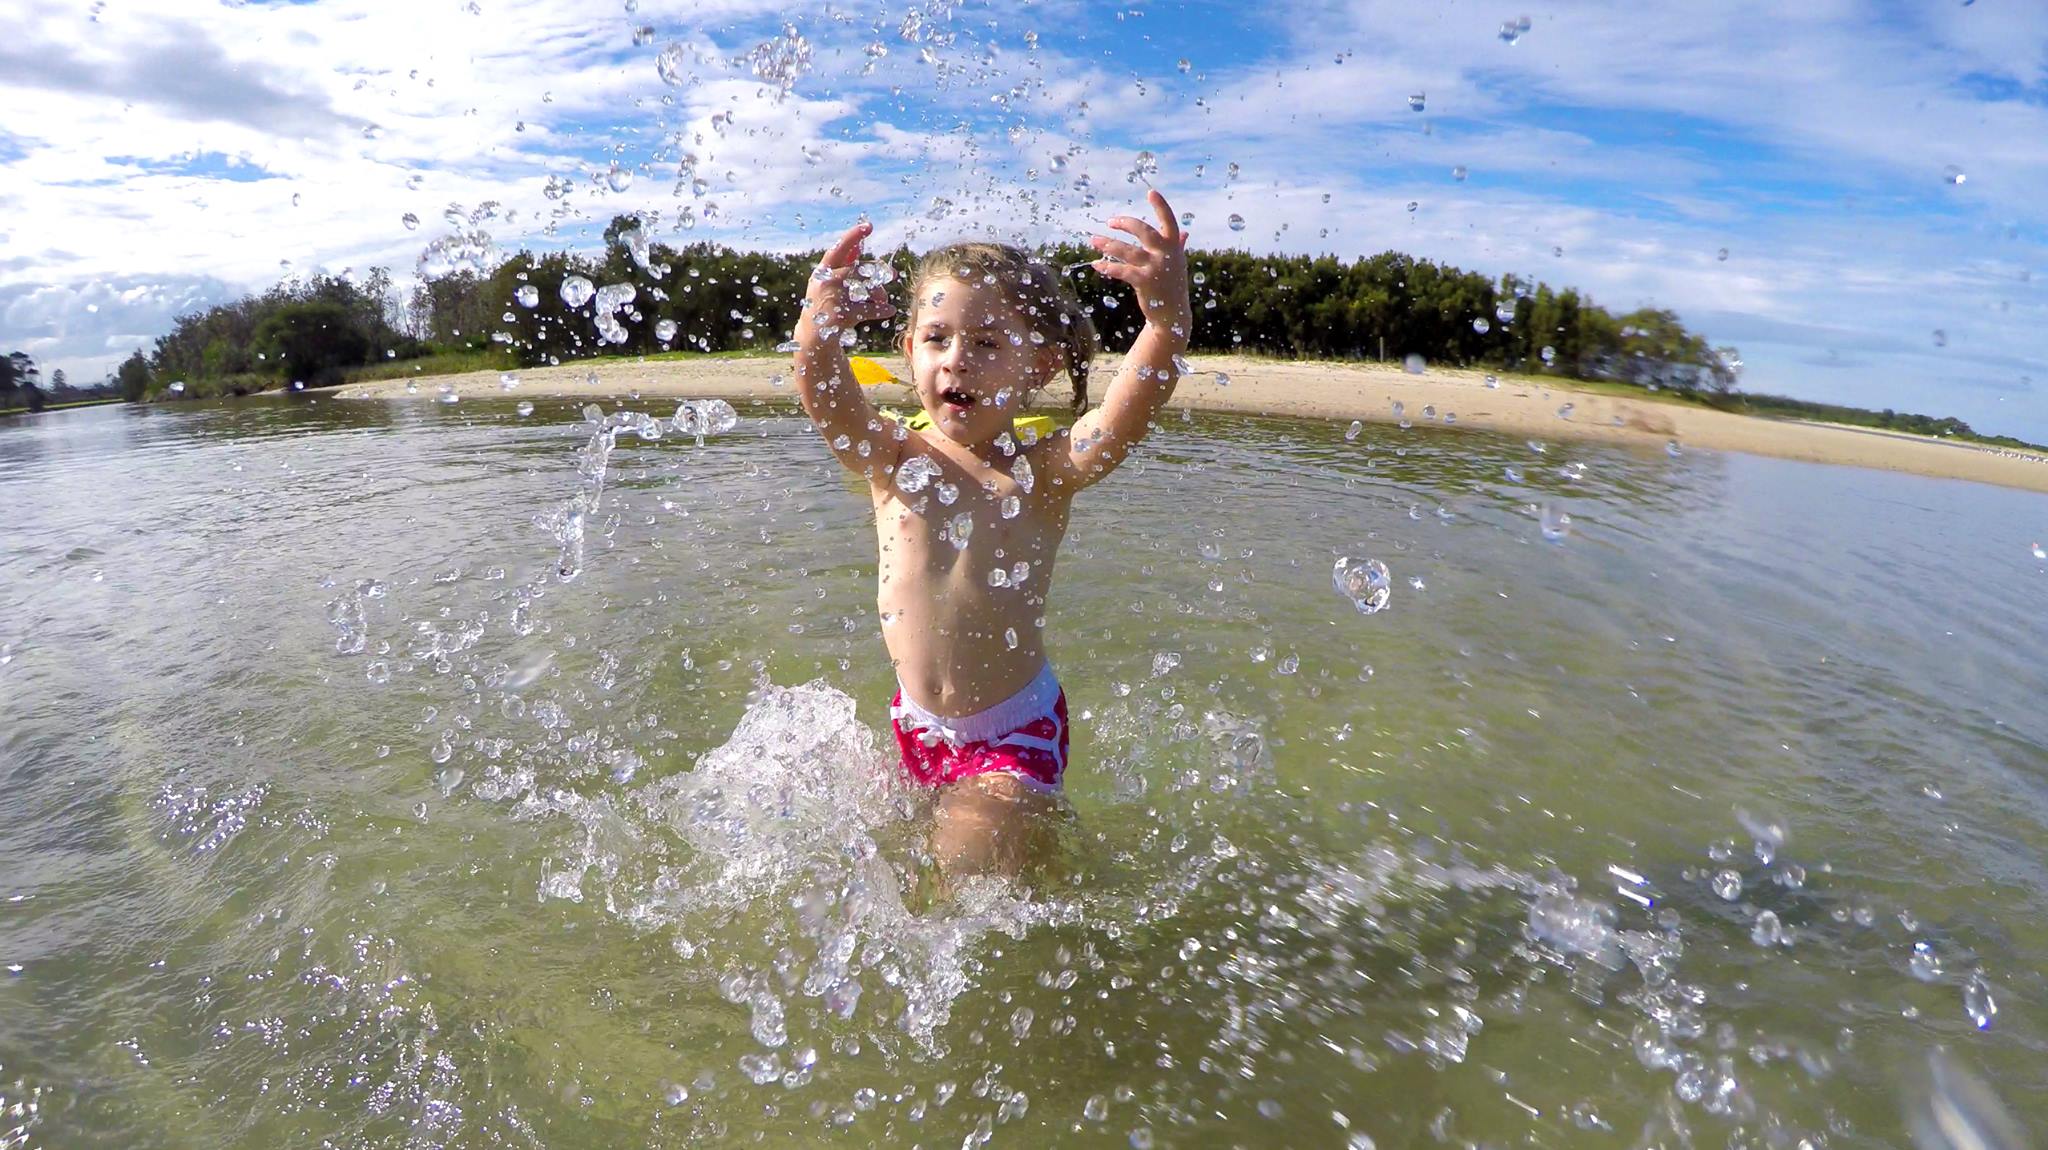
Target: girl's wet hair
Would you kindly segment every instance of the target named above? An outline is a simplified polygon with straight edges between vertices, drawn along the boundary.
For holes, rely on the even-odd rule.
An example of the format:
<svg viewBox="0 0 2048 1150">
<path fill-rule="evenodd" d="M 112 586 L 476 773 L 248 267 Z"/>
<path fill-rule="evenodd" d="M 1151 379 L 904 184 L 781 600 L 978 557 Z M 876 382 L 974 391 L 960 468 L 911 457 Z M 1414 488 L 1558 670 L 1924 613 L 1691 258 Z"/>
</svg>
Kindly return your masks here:
<svg viewBox="0 0 2048 1150">
<path fill-rule="evenodd" d="M 1060 352 L 1064 369 L 1073 383 L 1073 411 L 1078 415 L 1087 407 L 1087 376 L 1100 342 L 1096 330 L 1087 314 L 1051 267 L 1017 247 L 989 242 L 961 242 L 932 250 L 920 260 L 911 279 L 910 329 L 914 329 L 925 285 L 936 279 L 951 279 L 996 285 L 1036 333 Z"/>
</svg>

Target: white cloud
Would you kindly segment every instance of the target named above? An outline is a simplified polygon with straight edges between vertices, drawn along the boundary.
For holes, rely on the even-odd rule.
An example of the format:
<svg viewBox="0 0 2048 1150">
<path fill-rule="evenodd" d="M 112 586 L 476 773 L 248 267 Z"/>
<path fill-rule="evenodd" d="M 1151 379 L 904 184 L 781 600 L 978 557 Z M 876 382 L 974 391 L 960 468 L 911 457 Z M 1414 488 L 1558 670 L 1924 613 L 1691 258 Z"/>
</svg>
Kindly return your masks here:
<svg viewBox="0 0 2048 1150">
<path fill-rule="evenodd" d="M 666 239 L 688 205 L 701 222 L 687 237 L 780 248 L 814 247 L 866 210 L 885 246 L 981 234 L 1033 241 L 1078 233 L 1137 200 L 1127 174 L 1138 149 L 1157 153 L 1160 185 L 1196 217 L 1197 243 L 1355 255 L 1392 247 L 1493 274 L 1512 271 L 1582 288 L 1608 306 L 1668 305 L 1715 338 L 1744 344 L 1754 387 L 1946 412 L 2048 437 L 2048 405 L 2018 381 L 2048 374 L 2039 346 L 2047 230 L 2047 12 L 2029 4 L 1946 5 L 1874 15 L 1853 0 L 1741 0 L 1648 16 L 1630 0 L 1575 0 L 1535 11 L 1531 31 L 1512 47 L 1494 35 L 1508 9 L 1467 0 L 1430 5 L 1308 0 L 1279 22 L 1262 10 L 1208 9 L 1121 19 L 1071 0 L 790 14 L 769 0 L 642 0 L 638 9 L 555 0 L 417 4 L 375 0 L 246 6 L 127 0 L 99 11 L 32 0 L 0 62 L 0 340 L 87 379 L 175 315 L 299 272 L 411 265 L 450 205 L 500 204 L 490 228 L 501 247 L 587 245 L 615 212 L 657 213 Z M 787 17 L 808 40 L 811 64 L 786 96 L 730 62 L 775 35 Z M 654 55 L 672 41 L 686 46 L 683 85 L 662 84 Z M 673 195 L 686 152 L 707 186 Z M 622 193 L 602 180 L 614 163 L 634 177 Z M 545 194 L 551 175 L 572 182 L 566 197 Z"/>
</svg>

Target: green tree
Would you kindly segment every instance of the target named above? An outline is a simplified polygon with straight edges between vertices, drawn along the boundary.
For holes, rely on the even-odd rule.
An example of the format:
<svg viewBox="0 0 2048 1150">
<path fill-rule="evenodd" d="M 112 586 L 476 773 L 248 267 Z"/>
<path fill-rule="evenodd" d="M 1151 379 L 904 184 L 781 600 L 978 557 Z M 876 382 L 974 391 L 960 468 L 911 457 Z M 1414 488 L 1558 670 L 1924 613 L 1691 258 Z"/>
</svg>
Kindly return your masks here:
<svg viewBox="0 0 2048 1150">
<path fill-rule="evenodd" d="M 129 402 L 141 402 L 146 397 L 151 377 L 149 361 L 140 349 L 136 349 L 117 369 L 114 378 L 125 400 Z"/>
<path fill-rule="evenodd" d="M 341 382 L 343 368 L 364 364 L 370 353 L 370 340 L 356 327 L 351 309 L 340 302 L 307 302 L 287 305 L 275 311 L 256 328 L 255 342 L 276 369 L 293 382 L 302 382 L 310 386 L 323 386 Z"/>
</svg>

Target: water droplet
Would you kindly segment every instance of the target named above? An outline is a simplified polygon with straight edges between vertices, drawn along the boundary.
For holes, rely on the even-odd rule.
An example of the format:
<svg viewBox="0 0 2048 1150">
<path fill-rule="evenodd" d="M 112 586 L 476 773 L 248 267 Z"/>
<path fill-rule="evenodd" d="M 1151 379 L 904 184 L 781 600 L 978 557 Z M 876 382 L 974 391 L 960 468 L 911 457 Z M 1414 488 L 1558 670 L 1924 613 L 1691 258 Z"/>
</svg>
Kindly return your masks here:
<svg viewBox="0 0 2048 1150">
<path fill-rule="evenodd" d="M 1967 177 L 1962 169 L 1954 165 L 1948 165 L 1944 170 L 1944 182 L 1952 186 L 1959 186 L 1967 182 Z"/>
<path fill-rule="evenodd" d="M 1084 1105 L 1083 1115 L 1087 1120 L 1098 1123 L 1105 1121 L 1108 1115 L 1108 1100 L 1104 1095 L 1096 1094 L 1088 1098 Z"/>
<path fill-rule="evenodd" d="M 516 374 L 509 372 L 501 373 L 499 382 L 501 391 L 511 392 L 519 385 L 519 378 Z"/>
<path fill-rule="evenodd" d="M 1743 888 L 1743 882 L 1739 873 L 1732 869 L 1724 869 L 1715 874 L 1711 882 L 1714 893 L 1724 901 L 1733 902 L 1740 898 Z"/>
<path fill-rule="evenodd" d="M 1935 329 L 1933 332 L 1933 343 L 1936 348 L 1946 348 L 1948 341 L 1947 333 L 1942 329 Z"/>
<path fill-rule="evenodd" d="M 1483 334 L 1487 334 L 1491 328 L 1491 324 L 1489 320 L 1483 317 L 1475 317 L 1471 322 L 1471 327 L 1476 333 Z"/>
<path fill-rule="evenodd" d="M 656 338 L 659 342 L 666 344 L 674 341 L 678 332 L 678 326 L 674 320 L 664 318 L 656 322 L 654 331 Z"/>
<path fill-rule="evenodd" d="M 531 401 L 522 400 L 517 404 L 516 409 L 517 415 L 522 418 L 531 416 L 536 408 Z"/>
<path fill-rule="evenodd" d="M 931 481 L 940 474 L 940 468 L 930 457 L 919 455 L 914 455 L 903 461 L 899 466 L 894 478 L 895 485 L 906 494 L 915 494 L 925 489 Z"/>
<path fill-rule="evenodd" d="M 595 287 L 589 279 L 579 275 L 571 275 L 564 278 L 560 287 L 560 296 L 566 306 L 572 309 L 580 308 L 592 299 L 596 291 Z"/>
<path fill-rule="evenodd" d="M 1778 915 L 1771 910 L 1761 910 L 1755 919 L 1751 933 L 1751 941 L 1761 947 L 1774 947 L 1782 944 L 1785 939 L 1784 931 Z"/>
<path fill-rule="evenodd" d="M 1391 576 L 1387 566 L 1379 560 L 1341 557 L 1336 561 L 1333 571 L 1333 583 L 1338 593 L 1348 599 L 1361 614 L 1371 614 L 1387 608 L 1390 601 Z"/>
<path fill-rule="evenodd" d="M 1516 19 L 1503 21 L 1499 28 L 1498 37 L 1502 42 L 1511 46 L 1516 44 L 1531 29 L 1531 18 L 1525 15 Z"/>
<path fill-rule="evenodd" d="M 1418 92 L 1411 95 L 1408 99 L 1408 105 L 1413 112 L 1421 112 L 1425 110 L 1426 104 L 1426 93 Z"/>
<path fill-rule="evenodd" d="M 1541 510 L 1539 523 L 1543 538 L 1549 542 L 1562 544 L 1571 534 L 1572 522 L 1569 514 L 1547 503 Z"/>
<path fill-rule="evenodd" d="M 1021 501 L 1018 496 L 1011 495 L 1003 497 L 1000 503 L 1000 512 L 1003 519 L 1016 519 L 1021 512 Z"/>
<path fill-rule="evenodd" d="M 751 1053 L 740 1056 L 738 1066 L 748 1079 L 756 1085 L 765 1085 L 781 1078 L 783 1070 L 778 1056 L 772 1054 Z"/>
<path fill-rule="evenodd" d="M 540 297 L 538 288 L 529 284 L 518 287 L 515 291 L 515 300 L 519 305 L 528 309 L 532 309 L 538 306 Z"/>
<path fill-rule="evenodd" d="M 1244 231 L 1246 227 L 1246 223 L 1244 219 L 1240 214 L 1233 213 L 1229 215 L 1227 222 L 1230 229 L 1234 231 Z"/>
<path fill-rule="evenodd" d="M 419 227 L 420 221 L 417 215 L 408 211 L 401 218 L 401 222 L 407 230 L 415 230 Z"/>
<path fill-rule="evenodd" d="M 1717 251 L 1717 260 L 1720 262 L 1726 262 L 1729 257 L 1729 248 L 1723 247 Z"/>
<path fill-rule="evenodd" d="M 1013 650 L 1017 648 L 1019 644 L 1019 638 L 1014 628 L 1006 628 L 1004 634 L 1005 641 L 1008 648 Z"/>
<path fill-rule="evenodd" d="M 2034 558 L 2038 560 L 2048 560 L 2048 549 L 2044 549 L 2043 545 L 2038 542 L 2031 544 L 2031 552 Z"/>
<path fill-rule="evenodd" d="M 1363 427 L 1362 421 L 1353 420 L 1343 435 L 1346 441 L 1354 441 L 1358 438 L 1362 431 Z"/>
<path fill-rule="evenodd" d="M 1554 363 L 1557 354 L 1554 347 L 1547 345 L 1541 348 L 1540 357 L 1544 363 L 1549 364 Z"/>
<path fill-rule="evenodd" d="M 1988 981 L 1982 971 L 1974 971 L 1966 981 L 1963 990 L 1963 999 L 1966 1015 L 1978 1030 L 1989 1030 L 1993 1024 L 1998 1009 Z"/>
<path fill-rule="evenodd" d="M 1669 457 L 1676 458 L 1680 457 L 1682 453 L 1681 447 L 1676 440 L 1667 442 L 1666 449 L 1666 453 Z"/>
<path fill-rule="evenodd" d="M 1191 61 L 1186 58 L 1182 58 L 1177 61 L 1176 67 L 1178 71 L 1183 74 L 1188 74 L 1191 70 Z"/>
<path fill-rule="evenodd" d="M 670 423 L 679 434 L 696 437 L 700 442 L 705 436 L 728 433 L 738 424 L 737 412 L 728 401 L 715 399 L 685 401 L 679 404 Z"/>
<path fill-rule="evenodd" d="M 1404 357 L 1403 364 L 1404 370 L 1409 374 L 1419 375 L 1425 373 L 1426 361 L 1421 354 L 1411 353 Z M 1398 404 L 1396 414 L 1399 415 Z"/>
<path fill-rule="evenodd" d="M 1942 964 L 1931 943 L 1923 940 L 1914 942 L 1912 952 L 1909 958 L 1909 971 L 1914 978 L 1924 982 L 1938 981 L 1943 975 Z"/>
<path fill-rule="evenodd" d="M 186 384 L 182 381 L 175 381 L 169 385 L 168 390 L 174 394 L 182 394 L 186 389 Z"/>
<path fill-rule="evenodd" d="M 684 82 L 686 48 L 681 42 L 672 42 L 657 55 L 656 62 L 657 73 L 662 82 L 671 86 L 681 86 Z"/>
<path fill-rule="evenodd" d="M 605 182 L 613 193 L 623 193 L 629 189 L 633 181 L 633 175 L 630 169 L 617 166 L 613 166 L 606 174 Z"/>
<path fill-rule="evenodd" d="M 1561 420 L 1569 421 L 1572 417 L 1574 410 L 1574 404 L 1567 402 L 1559 407 L 1556 413 L 1557 417 Z M 1546 353 L 1551 349 L 1546 348 Z M 1546 355 L 1546 361 L 1550 358 Z"/>
<path fill-rule="evenodd" d="M 1159 171 L 1159 163 L 1153 152 L 1148 150 L 1138 152 L 1134 158 L 1131 176 L 1134 181 L 1150 184 Z"/>
<path fill-rule="evenodd" d="M 1406 206 L 1406 210 L 1412 214 L 1418 211 L 1419 207 L 1419 201 L 1410 200 Z"/>
<path fill-rule="evenodd" d="M 1498 389 L 1499 383 L 1497 376 L 1490 374 L 1484 375 L 1483 386 L 1487 389 Z"/>
<path fill-rule="evenodd" d="M 1459 165 L 1453 167 L 1451 174 L 1454 180 L 1458 182 L 1465 182 L 1468 177 L 1468 171 L 1465 165 Z"/>
<path fill-rule="evenodd" d="M 968 543 L 973 530 L 973 523 L 970 513 L 963 512 L 951 517 L 946 526 L 946 536 L 956 550 L 964 550 Z"/>
</svg>

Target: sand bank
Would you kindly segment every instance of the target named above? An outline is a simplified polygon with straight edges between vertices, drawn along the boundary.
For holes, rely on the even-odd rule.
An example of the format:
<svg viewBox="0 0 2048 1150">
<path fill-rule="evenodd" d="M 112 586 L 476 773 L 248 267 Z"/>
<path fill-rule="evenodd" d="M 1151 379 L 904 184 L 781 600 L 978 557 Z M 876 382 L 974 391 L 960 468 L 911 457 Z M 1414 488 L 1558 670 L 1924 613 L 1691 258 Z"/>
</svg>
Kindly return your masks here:
<svg viewBox="0 0 2048 1150">
<path fill-rule="evenodd" d="M 1392 423 L 1396 401 L 1418 428 L 1436 427 L 1453 415 L 1458 426 L 1534 438 L 1595 440 L 1661 451 L 1672 441 L 1684 448 L 1729 451 L 1967 480 L 2048 493 L 2048 457 L 1869 429 L 1738 415 L 1689 405 L 1582 391 L 1549 381 L 1503 375 L 1496 390 L 1485 387 L 1484 373 L 1446 368 L 1413 375 L 1393 366 L 1312 362 L 1299 363 L 1226 356 L 1192 356 L 1198 370 L 1228 374 L 1227 386 L 1208 374 L 1188 377 L 1177 390 L 1172 406 L 1214 411 Z M 786 357 L 625 361 L 520 370 L 516 394 L 527 397 L 710 397 L 795 401 Z M 497 373 L 477 373 L 352 385 L 337 390 L 338 399 L 432 398 L 445 383 L 464 396 L 503 397 Z M 880 402 L 901 406 L 915 404 L 908 390 L 885 386 L 875 389 Z M 1098 394 L 1116 367 L 1114 359 L 1104 359 L 1096 375 Z M 1063 404 L 1066 395 L 1055 387 L 1041 397 L 1049 405 Z M 901 361 L 883 360 L 901 376 Z M 1421 414 L 1433 405 L 1435 421 Z M 1570 403 L 1568 420 L 1558 413 Z"/>
</svg>

